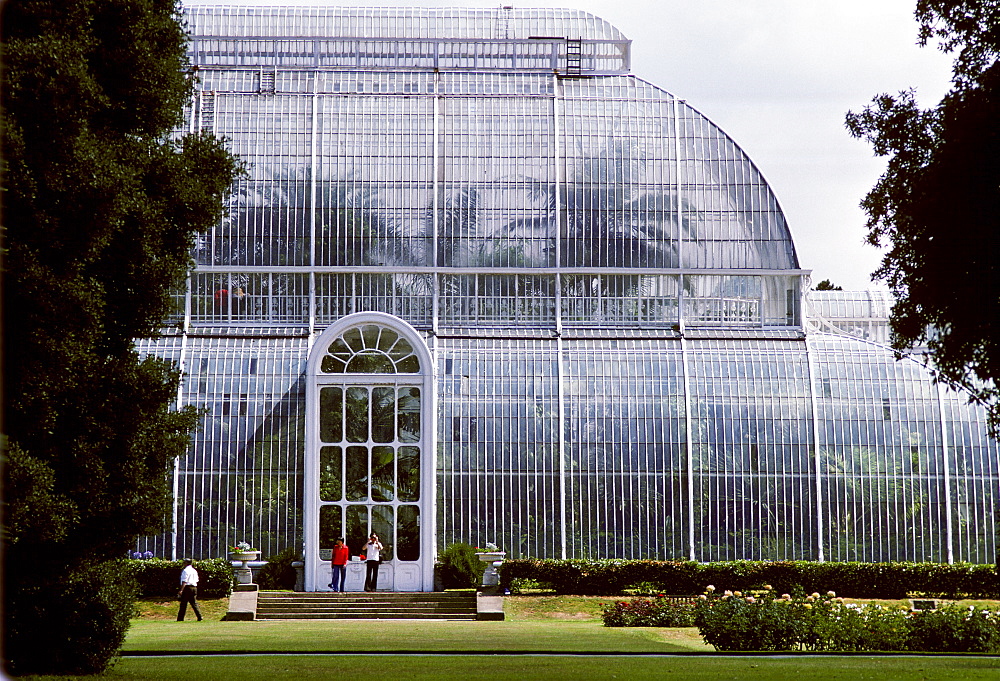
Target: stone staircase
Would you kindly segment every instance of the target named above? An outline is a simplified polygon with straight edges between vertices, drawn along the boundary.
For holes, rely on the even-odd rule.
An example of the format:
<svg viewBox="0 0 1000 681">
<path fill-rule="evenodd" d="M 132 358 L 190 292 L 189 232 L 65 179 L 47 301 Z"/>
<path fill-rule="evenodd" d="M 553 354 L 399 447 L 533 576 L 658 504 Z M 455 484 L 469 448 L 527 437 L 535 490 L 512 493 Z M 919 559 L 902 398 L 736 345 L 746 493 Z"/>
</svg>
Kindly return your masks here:
<svg viewBox="0 0 1000 681">
<path fill-rule="evenodd" d="M 477 620 L 477 598 L 475 592 L 461 593 L 400 593 L 396 592 L 374 593 L 334 593 L 326 592 L 308 593 L 270 592 L 262 591 L 257 594 L 256 620 L 320 619 L 416 619 Z"/>
</svg>

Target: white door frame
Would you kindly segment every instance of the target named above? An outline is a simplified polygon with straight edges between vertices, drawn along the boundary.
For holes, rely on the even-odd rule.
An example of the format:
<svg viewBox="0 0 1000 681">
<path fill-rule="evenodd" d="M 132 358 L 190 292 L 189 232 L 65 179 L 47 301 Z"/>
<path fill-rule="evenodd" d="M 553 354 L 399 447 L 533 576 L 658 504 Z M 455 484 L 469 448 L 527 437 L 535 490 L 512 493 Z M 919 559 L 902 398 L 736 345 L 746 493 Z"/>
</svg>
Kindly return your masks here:
<svg viewBox="0 0 1000 681">
<path fill-rule="evenodd" d="M 432 358 L 424 340 L 412 326 L 400 318 L 381 312 L 361 312 L 343 317 L 323 331 L 313 345 L 306 368 L 306 412 L 304 476 L 304 507 L 303 511 L 305 587 L 306 592 L 325 590 L 329 563 L 319 559 L 319 452 L 321 444 L 319 437 L 319 389 L 322 385 L 351 383 L 364 384 L 406 383 L 421 387 L 421 437 L 419 443 L 421 457 L 419 510 L 420 514 L 420 582 L 422 591 L 433 591 L 436 544 L 436 400 Z M 329 374 L 320 370 L 321 362 L 330 344 L 352 327 L 374 324 L 392 329 L 410 343 L 420 363 L 420 372 L 416 374 Z"/>
</svg>

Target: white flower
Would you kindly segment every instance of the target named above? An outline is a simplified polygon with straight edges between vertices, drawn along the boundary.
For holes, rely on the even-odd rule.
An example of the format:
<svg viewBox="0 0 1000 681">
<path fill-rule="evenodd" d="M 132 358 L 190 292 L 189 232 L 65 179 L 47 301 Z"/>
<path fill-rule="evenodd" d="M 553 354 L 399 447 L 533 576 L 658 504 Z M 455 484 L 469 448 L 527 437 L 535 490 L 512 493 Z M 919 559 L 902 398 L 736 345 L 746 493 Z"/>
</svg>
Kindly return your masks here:
<svg viewBox="0 0 1000 681">
<path fill-rule="evenodd" d="M 716 590 L 714 586 L 715 585 L 709 585 L 706 587 L 706 591 L 710 593 L 715 591 Z"/>
<path fill-rule="evenodd" d="M 751 603 L 751 604 L 755 602 L 755 598 L 753 596 L 749 596 L 745 599 L 747 603 Z"/>
<path fill-rule="evenodd" d="M 724 592 L 724 596 L 728 597 L 734 595 L 732 591 L 731 590 L 727 590 Z"/>
<path fill-rule="evenodd" d="M 831 598 L 832 598 L 836 597 L 836 593 L 832 590 L 831 590 L 827 592 L 827 596 Z"/>
</svg>

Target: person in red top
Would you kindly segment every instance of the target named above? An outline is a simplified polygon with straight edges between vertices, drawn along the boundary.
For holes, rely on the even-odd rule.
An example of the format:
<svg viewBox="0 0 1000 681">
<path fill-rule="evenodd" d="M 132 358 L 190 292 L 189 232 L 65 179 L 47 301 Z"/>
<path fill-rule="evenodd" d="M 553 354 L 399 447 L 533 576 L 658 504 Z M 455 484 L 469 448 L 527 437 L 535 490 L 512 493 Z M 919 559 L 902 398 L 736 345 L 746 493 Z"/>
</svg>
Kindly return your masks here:
<svg viewBox="0 0 1000 681">
<path fill-rule="evenodd" d="M 338 538 L 335 542 L 332 552 L 331 560 L 332 574 L 331 582 L 328 586 L 335 592 L 343 592 L 346 575 L 346 565 L 349 559 L 349 548 L 345 544 L 343 538 Z"/>
</svg>

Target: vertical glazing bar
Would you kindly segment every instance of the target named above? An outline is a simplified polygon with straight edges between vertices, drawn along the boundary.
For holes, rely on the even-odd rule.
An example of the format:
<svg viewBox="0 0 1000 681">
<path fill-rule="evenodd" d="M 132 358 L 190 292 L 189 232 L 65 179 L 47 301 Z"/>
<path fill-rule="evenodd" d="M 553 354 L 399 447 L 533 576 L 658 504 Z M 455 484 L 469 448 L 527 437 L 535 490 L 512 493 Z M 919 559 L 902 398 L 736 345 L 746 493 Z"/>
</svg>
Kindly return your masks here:
<svg viewBox="0 0 1000 681">
<path fill-rule="evenodd" d="M 814 364 L 809 336 L 806 336 L 805 343 L 807 366 L 807 374 L 811 412 L 812 443 L 815 474 L 815 513 L 817 532 L 816 548 L 818 561 L 825 562 L 824 541 L 824 512 L 822 492 L 822 479 L 818 409 L 815 384 L 816 380 Z"/>
<path fill-rule="evenodd" d="M 683 254 L 683 234 L 681 190 L 681 169 L 680 136 L 679 101 L 673 97 L 673 125 L 675 165 L 675 175 L 674 179 L 675 191 L 674 203 L 677 240 L 676 247 L 677 261 L 674 266 L 681 268 L 685 266 Z M 683 293 L 683 279 L 678 282 L 682 285 L 678 290 L 678 324 L 683 320 L 681 300 Z"/>
<path fill-rule="evenodd" d="M 941 448 L 945 505 L 945 533 L 947 564 L 954 563 L 951 487 L 949 458 L 951 448 L 945 412 L 945 398 L 943 394 L 944 388 L 943 384 L 937 383 L 936 388 L 941 430 Z"/>
<path fill-rule="evenodd" d="M 557 372 L 558 425 L 557 442 L 557 450 L 559 461 L 559 498 L 560 518 L 559 522 L 560 534 L 560 557 L 564 560 L 568 558 L 567 549 L 567 510 L 566 487 L 565 442 L 565 392 L 564 379 L 565 373 L 563 340 L 558 336 L 556 340 L 557 358 Z"/>
<path fill-rule="evenodd" d="M 316 264 L 316 246 L 317 232 L 316 227 L 317 201 L 317 185 L 319 172 L 317 146 L 319 97 L 316 91 L 318 79 L 314 77 L 311 104 L 310 153 L 310 176 L 309 223 L 310 227 L 309 262 L 311 268 L 315 268 Z M 311 269 L 308 277 L 309 294 L 309 308 L 308 319 L 310 343 L 315 333 L 317 308 L 315 270 Z"/>
<path fill-rule="evenodd" d="M 431 323 L 433 334 L 437 334 L 439 327 L 440 305 L 440 273 L 435 269 L 439 267 L 438 258 L 439 219 L 440 212 L 439 197 L 439 175 L 443 173 L 444 154 L 440 148 L 442 138 L 440 133 L 441 105 L 442 98 L 438 91 L 440 84 L 440 76 L 438 72 L 435 79 L 433 99 L 432 168 L 432 216 L 431 220 L 432 240 L 432 263 L 435 267 L 432 284 L 432 316 Z M 435 52 L 435 61 L 437 56 Z"/>
<path fill-rule="evenodd" d="M 553 75 L 553 121 L 555 174 L 554 178 L 555 244 L 555 268 L 561 268 L 562 209 L 561 204 L 561 191 L 564 178 L 563 155 L 561 151 L 562 136 L 561 132 L 562 100 L 563 95 L 561 83 L 557 75 Z M 560 320 L 556 323 L 561 325 L 561 314 Z"/>
<path fill-rule="evenodd" d="M 178 507 L 180 467 L 180 457 L 176 457 L 173 462 L 172 500 L 171 515 L 171 547 L 170 552 L 171 560 L 177 560 L 178 519 L 179 511 Z M 178 411 L 184 407 L 184 385 L 186 373 L 186 353 L 188 340 L 187 326 L 181 336 L 181 346 L 178 361 L 178 366 L 183 374 L 177 388 L 177 405 Z M 188 300 L 190 300 L 190 275 L 188 281 Z"/>
<path fill-rule="evenodd" d="M 696 561 L 695 548 L 693 456 L 690 382 L 689 377 L 687 344 L 683 335 L 680 340 L 683 389 L 684 399 L 685 439 L 685 465 L 687 473 L 686 480 L 687 493 L 688 537 L 688 548 L 689 560 Z"/>
</svg>

